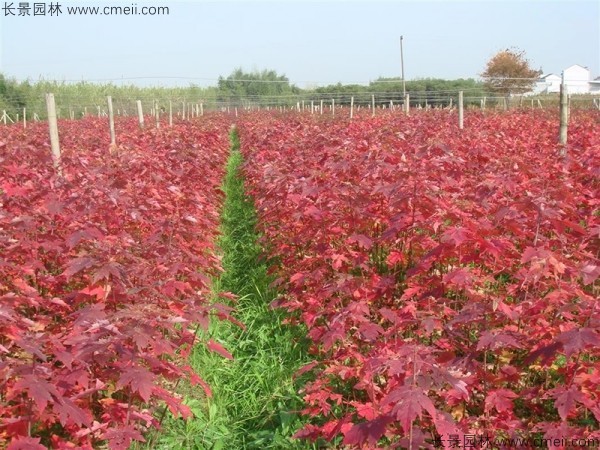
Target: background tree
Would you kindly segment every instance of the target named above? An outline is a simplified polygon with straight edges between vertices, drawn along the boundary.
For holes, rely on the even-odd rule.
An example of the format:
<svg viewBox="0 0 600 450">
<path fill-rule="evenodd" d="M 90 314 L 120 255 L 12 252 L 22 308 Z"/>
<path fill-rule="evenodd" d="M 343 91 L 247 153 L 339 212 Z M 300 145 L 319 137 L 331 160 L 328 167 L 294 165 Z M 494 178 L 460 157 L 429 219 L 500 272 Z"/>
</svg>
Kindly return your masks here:
<svg viewBox="0 0 600 450">
<path fill-rule="evenodd" d="M 507 97 L 516 94 L 520 94 L 531 91 L 536 81 L 541 74 L 541 71 L 532 69 L 528 60 L 526 59 L 524 51 L 516 49 L 507 49 L 499 52 L 492 57 L 487 63 L 485 70 L 481 75 L 484 80 L 486 88 L 493 92 L 501 94 Z"/>
<path fill-rule="evenodd" d="M 30 87 L 29 83 L 19 83 L 11 79 L 7 79 L 4 75 L 0 73 L 0 110 L 15 111 L 20 111 L 26 104 L 27 94 Z"/>
<path fill-rule="evenodd" d="M 261 97 L 276 96 L 283 96 L 287 94 L 295 94 L 301 92 L 298 88 L 290 84 L 288 78 L 284 75 L 279 75 L 275 70 L 267 70 L 248 72 L 244 72 L 241 68 L 237 68 L 227 77 L 219 77 L 218 84 L 219 99 L 223 101 L 234 101 L 238 102 L 246 100 L 253 100 L 258 103 Z"/>
</svg>

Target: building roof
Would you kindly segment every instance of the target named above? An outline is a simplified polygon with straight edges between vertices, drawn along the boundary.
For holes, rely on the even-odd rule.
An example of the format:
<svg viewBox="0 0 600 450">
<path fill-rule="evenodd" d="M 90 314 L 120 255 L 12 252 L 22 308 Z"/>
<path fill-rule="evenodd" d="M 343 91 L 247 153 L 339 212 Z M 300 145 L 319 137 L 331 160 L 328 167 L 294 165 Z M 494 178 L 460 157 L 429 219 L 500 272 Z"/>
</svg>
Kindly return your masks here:
<svg viewBox="0 0 600 450">
<path fill-rule="evenodd" d="M 569 69 L 577 67 L 582 68 L 589 71 L 589 69 L 588 67 L 577 64 L 575 64 L 570 66 L 563 70 L 569 70 Z"/>
</svg>

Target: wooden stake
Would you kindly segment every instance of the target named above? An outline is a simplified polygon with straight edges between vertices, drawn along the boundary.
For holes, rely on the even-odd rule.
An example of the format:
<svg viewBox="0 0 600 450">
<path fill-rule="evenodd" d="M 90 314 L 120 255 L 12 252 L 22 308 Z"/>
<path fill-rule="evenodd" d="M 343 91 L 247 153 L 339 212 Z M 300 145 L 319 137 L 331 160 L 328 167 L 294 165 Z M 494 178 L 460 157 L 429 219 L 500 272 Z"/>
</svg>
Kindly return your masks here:
<svg viewBox="0 0 600 450">
<path fill-rule="evenodd" d="M 15 123 L 11 117 L 5 112 L 7 111 L 3 111 L 3 115 L 2 119 L 5 125 L 6 123 L 7 125 L 7 121 L 9 121 L 14 124 Z M 17 120 L 18 122 L 18 117 Z"/>
<path fill-rule="evenodd" d="M 332 116 L 335 116 L 335 99 L 332 99 L 332 103 L 331 108 L 332 112 Z"/>
<path fill-rule="evenodd" d="M 352 120 L 353 116 L 354 102 L 354 98 L 352 95 L 351 99 L 350 112 L 350 117 Z"/>
<path fill-rule="evenodd" d="M 114 122 L 113 106 L 112 102 L 112 98 L 111 96 L 107 96 L 108 115 L 109 117 L 109 127 L 110 133 L 111 145 L 116 145 L 116 138 Z"/>
<path fill-rule="evenodd" d="M 463 124 L 464 118 L 464 112 L 463 95 L 463 91 L 459 91 L 458 98 L 458 105 L 459 129 L 463 129 L 464 127 L 464 122 Z"/>
<path fill-rule="evenodd" d="M 25 130 L 27 126 L 26 113 L 26 109 L 24 106 L 23 111 L 23 127 Z"/>
<path fill-rule="evenodd" d="M 559 138 L 559 142 L 562 147 L 561 152 L 561 156 L 566 156 L 567 151 L 566 147 L 568 138 L 568 120 L 569 118 L 568 101 L 567 87 L 564 82 L 564 76 L 563 81 L 560 86 L 560 119 Z"/>
<path fill-rule="evenodd" d="M 320 115 L 324 114 L 323 113 L 323 101 L 321 98 L 320 103 Z"/>
<path fill-rule="evenodd" d="M 203 103 L 200 103 L 200 115 L 203 116 L 204 114 Z"/>
<path fill-rule="evenodd" d="M 59 137 L 57 119 L 56 108 L 54 96 L 52 93 L 47 93 L 46 98 L 47 112 L 48 116 L 49 130 L 53 163 L 58 176 L 62 178 L 61 152 L 60 149 Z"/>
<path fill-rule="evenodd" d="M 137 100 L 137 104 L 138 120 L 140 128 L 144 129 L 144 119 L 142 105 L 141 100 Z"/>
<path fill-rule="evenodd" d="M 372 99 L 371 99 L 372 101 L 371 103 L 372 107 L 372 117 L 376 116 L 375 115 L 375 96 L 376 95 L 372 94 Z"/>
<path fill-rule="evenodd" d="M 155 100 L 155 104 L 154 108 L 155 112 L 156 128 L 160 128 L 160 112 L 159 105 L 157 100 Z"/>
<path fill-rule="evenodd" d="M 405 112 L 407 116 L 410 115 L 410 95 L 407 93 L 405 96 Z"/>
</svg>

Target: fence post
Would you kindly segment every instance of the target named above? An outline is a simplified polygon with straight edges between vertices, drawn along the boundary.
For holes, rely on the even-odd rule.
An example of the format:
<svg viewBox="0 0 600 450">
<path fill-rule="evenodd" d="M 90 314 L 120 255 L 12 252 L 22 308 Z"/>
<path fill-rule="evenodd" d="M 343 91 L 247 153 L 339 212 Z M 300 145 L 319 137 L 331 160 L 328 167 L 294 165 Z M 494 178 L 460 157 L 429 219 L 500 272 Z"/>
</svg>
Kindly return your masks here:
<svg viewBox="0 0 600 450">
<path fill-rule="evenodd" d="M 350 117 L 352 120 L 353 116 L 354 102 L 354 98 L 352 95 L 351 99 L 350 110 Z"/>
<path fill-rule="evenodd" d="M 25 130 L 27 126 L 26 113 L 26 107 L 24 107 L 23 110 L 23 127 Z"/>
<path fill-rule="evenodd" d="M 371 104 L 372 106 L 372 117 L 376 116 L 375 115 L 375 96 L 376 95 L 372 94 Z"/>
<path fill-rule="evenodd" d="M 407 116 L 410 114 L 410 95 L 407 93 L 405 96 L 405 112 Z"/>
<path fill-rule="evenodd" d="M 463 91 L 459 91 L 458 96 L 458 109 L 459 125 L 459 129 L 463 129 L 464 127 L 463 120 L 464 122 L 464 112 L 463 95 Z"/>
<path fill-rule="evenodd" d="M 53 163 L 58 176 L 62 178 L 61 152 L 60 149 L 57 119 L 56 108 L 54 96 L 51 92 L 46 95 L 46 100 L 48 117 L 49 131 Z"/>
<path fill-rule="evenodd" d="M 111 96 L 107 96 L 107 101 L 109 120 L 109 127 L 110 133 L 111 145 L 116 145 L 116 139 L 114 121 L 112 98 Z"/>
<path fill-rule="evenodd" d="M 154 106 L 155 112 L 156 128 L 160 128 L 160 109 L 159 105 L 158 100 L 155 100 L 155 108 Z"/>
<path fill-rule="evenodd" d="M 569 112 L 568 107 L 567 88 L 564 82 L 564 73 L 563 76 L 563 80 L 560 86 L 560 119 L 559 138 L 559 142 L 562 147 L 560 151 L 560 155 L 564 157 L 567 153 L 568 127 Z"/>
<path fill-rule="evenodd" d="M 144 129 L 144 119 L 142 105 L 141 100 L 137 100 L 137 104 L 138 120 L 140 128 Z"/>
<path fill-rule="evenodd" d="M 332 98 L 332 107 L 331 105 L 332 112 L 332 116 L 335 116 L 335 99 Z"/>
</svg>

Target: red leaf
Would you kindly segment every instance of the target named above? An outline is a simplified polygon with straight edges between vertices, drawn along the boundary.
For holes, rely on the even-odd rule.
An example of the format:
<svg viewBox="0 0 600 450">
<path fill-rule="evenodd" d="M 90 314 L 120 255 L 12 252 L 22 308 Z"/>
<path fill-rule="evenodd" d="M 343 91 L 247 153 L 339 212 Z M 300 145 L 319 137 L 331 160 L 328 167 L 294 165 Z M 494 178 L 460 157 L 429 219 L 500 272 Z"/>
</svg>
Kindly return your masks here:
<svg viewBox="0 0 600 450">
<path fill-rule="evenodd" d="M 449 444 L 448 439 L 450 435 L 458 439 L 452 439 L 456 442 L 467 442 L 462 439 L 465 437 L 465 434 L 460 430 L 447 413 L 438 413 L 433 419 L 434 424 L 437 432 L 443 439 L 443 440 Z M 448 444 L 447 448 L 451 446 Z"/>
<path fill-rule="evenodd" d="M 372 248 L 373 244 L 373 240 L 367 236 L 363 234 L 355 234 L 350 236 L 347 240 L 348 243 L 357 243 L 358 245 L 366 250 L 370 250 Z"/>
<path fill-rule="evenodd" d="M 86 269 L 93 266 L 95 262 L 94 258 L 86 256 L 85 257 L 81 257 L 70 260 L 66 267 L 65 271 L 62 273 L 68 280 L 74 275 L 82 270 Z"/>
<path fill-rule="evenodd" d="M 591 328 L 575 328 L 562 333 L 557 337 L 557 341 L 563 345 L 565 353 L 568 359 L 573 353 L 576 353 L 582 350 L 587 346 L 600 346 L 600 334 Z"/>
<path fill-rule="evenodd" d="M 583 280 L 584 285 L 589 285 L 595 282 L 595 281 L 600 275 L 600 266 L 590 263 L 586 263 L 580 270 Z"/>
<path fill-rule="evenodd" d="M 37 438 L 20 436 L 12 439 L 6 450 L 48 450 L 45 446 L 40 444 L 41 438 Z"/>
<path fill-rule="evenodd" d="M 391 251 L 386 259 L 386 264 L 387 262 L 388 267 L 392 267 L 396 265 L 397 264 L 403 263 L 405 259 L 403 254 L 400 252 L 395 251 Z"/>
<path fill-rule="evenodd" d="M 472 285 L 472 276 L 470 272 L 465 268 L 458 268 L 444 275 L 443 279 L 444 283 L 457 286 L 462 288 L 467 287 Z"/>
<path fill-rule="evenodd" d="M 435 417 L 436 413 L 436 409 L 433 403 L 429 397 L 425 395 L 421 389 L 410 386 L 404 386 L 400 388 L 392 391 L 382 400 L 382 405 L 393 403 L 392 413 L 399 422 L 404 431 L 408 433 L 415 419 L 422 416 L 423 408 L 429 413 L 431 417 Z"/>
<path fill-rule="evenodd" d="M 460 227 L 452 227 L 445 231 L 441 239 L 441 243 L 451 243 L 455 245 L 455 246 L 459 246 L 465 242 L 470 238 L 470 232 L 464 228 Z"/>
<path fill-rule="evenodd" d="M 129 384 L 133 392 L 137 392 L 145 402 L 148 402 L 153 391 L 154 386 L 153 384 L 156 376 L 143 367 L 135 367 L 131 368 L 127 368 L 121 375 L 117 383 L 117 387 L 121 388 Z"/>
<path fill-rule="evenodd" d="M 64 427 L 72 423 L 78 426 L 84 425 L 89 427 L 91 422 L 85 411 L 75 404 L 72 400 L 63 397 L 55 402 L 52 410 L 58 414 L 60 422 Z"/>
<path fill-rule="evenodd" d="M 375 445 L 380 438 L 382 437 L 386 430 L 387 425 L 394 421 L 392 418 L 387 416 L 383 416 L 368 422 L 355 424 L 345 433 L 344 437 L 343 444 L 360 446 L 366 442 L 367 442 L 371 445 Z"/>
<path fill-rule="evenodd" d="M 548 364 L 549 362 L 556 354 L 561 347 L 561 343 L 555 342 L 549 345 L 544 346 L 532 352 L 528 356 L 524 361 L 525 364 L 530 364 L 534 361 L 541 356 L 542 358 L 542 364 Z"/>
<path fill-rule="evenodd" d="M 26 391 L 28 395 L 35 403 L 40 413 L 44 411 L 48 403 L 53 401 L 53 397 L 60 397 L 60 396 L 54 385 L 50 384 L 45 380 L 36 377 L 32 375 L 25 375 L 15 383 L 14 388 L 15 390 Z"/>
<path fill-rule="evenodd" d="M 555 406 L 563 422 L 566 421 L 569 415 L 575 408 L 577 402 L 582 403 L 586 403 L 586 399 L 584 395 L 577 390 L 576 386 L 572 386 L 566 390 L 564 387 L 555 388 L 554 392 L 555 402 Z"/>
<path fill-rule="evenodd" d="M 208 349 L 214 352 L 218 353 L 222 356 L 228 359 L 232 360 L 234 359 L 232 355 L 220 344 L 211 339 L 207 343 L 207 345 Z"/>
<path fill-rule="evenodd" d="M 496 409 L 500 413 L 508 411 L 512 411 L 513 407 L 513 400 L 519 396 L 512 391 L 507 389 L 499 389 L 495 390 L 489 391 L 485 400 L 485 411 L 489 413 L 492 409 Z"/>
<path fill-rule="evenodd" d="M 357 415 L 362 418 L 371 421 L 376 419 L 381 413 L 374 407 L 372 402 L 363 403 L 357 402 L 351 402 L 354 407 L 355 407 Z"/>
<path fill-rule="evenodd" d="M 493 333 L 489 331 L 484 331 L 482 334 L 477 346 L 477 350 L 481 350 L 487 348 L 491 350 L 507 347 L 517 348 L 521 348 L 521 346 L 516 338 L 511 335 L 507 333 Z"/>
<path fill-rule="evenodd" d="M 375 340 L 380 335 L 384 333 L 384 329 L 380 325 L 369 322 L 367 322 L 360 325 L 358 332 L 365 341 L 371 342 Z"/>
<path fill-rule="evenodd" d="M 142 434 L 132 426 L 125 426 L 123 427 L 107 429 L 102 438 L 108 440 L 108 445 L 110 449 L 117 450 L 127 450 L 133 441 L 146 442 Z"/>
</svg>

